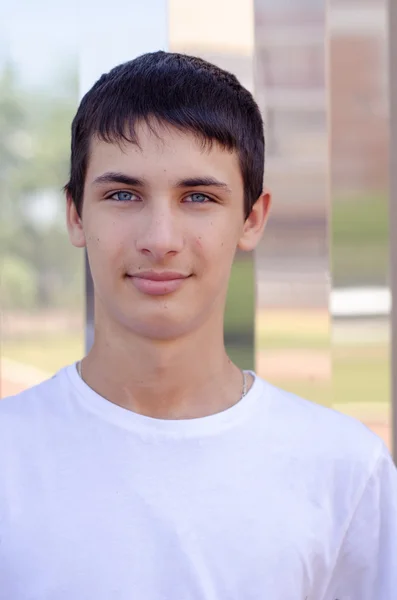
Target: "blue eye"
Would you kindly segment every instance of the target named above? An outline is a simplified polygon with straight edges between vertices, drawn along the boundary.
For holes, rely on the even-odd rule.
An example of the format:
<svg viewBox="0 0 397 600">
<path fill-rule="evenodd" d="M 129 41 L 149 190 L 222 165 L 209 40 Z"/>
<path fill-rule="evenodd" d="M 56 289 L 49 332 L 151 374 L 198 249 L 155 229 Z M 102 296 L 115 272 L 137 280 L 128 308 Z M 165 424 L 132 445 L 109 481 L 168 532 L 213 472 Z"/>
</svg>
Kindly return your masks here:
<svg viewBox="0 0 397 600">
<path fill-rule="evenodd" d="M 135 195 L 136 198 L 136 195 L 130 192 L 122 191 L 120 191 L 115 193 L 109 198 L 117 200 L 120 202 L 128 202 L 132 200 Z"/>
<path fill-rule="evenodd" d="M 192 193 L 194 194 L 190 194 L 187 198 L 191 198 L 190 202 L 195 203 L 204 203 L 211 200 L 210 199 L 210 198 L 204 194 L 200 193 Z"/>
</svg>

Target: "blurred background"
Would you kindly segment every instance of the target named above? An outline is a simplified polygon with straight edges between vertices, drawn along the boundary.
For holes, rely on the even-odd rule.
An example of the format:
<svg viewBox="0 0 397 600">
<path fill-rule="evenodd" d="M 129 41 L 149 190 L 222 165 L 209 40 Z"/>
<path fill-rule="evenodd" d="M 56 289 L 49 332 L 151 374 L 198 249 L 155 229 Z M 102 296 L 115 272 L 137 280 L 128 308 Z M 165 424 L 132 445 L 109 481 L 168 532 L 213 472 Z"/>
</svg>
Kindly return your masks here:
<svg viewBox="0 0 397 600">
<path fill-rule="evenodd" d="M 71 0 L 67 6 L 42 0 L 17 0 L 0 6 L 0 269 L 1 315 L 0 394 L 4 398 L 53 375 L 60 367 L 79 359 L 92 339 L 92 301 L 90 277 L 85 268 L 84 253 L 70 246 L 65 229 L 65 200 L 61 190 L 68 177 L 71 122 L 81 97 L 104 71 L 143 52 L 162 49 L 199 55 L 231 71 L 254 93 L 264 115 L 267 146 L 265 185 L 273 192 L 273 210 L 262 242 L 254 256 L 236 256 L 229 293 L 224 335 L 230 354 L 243 368 L 255 368 L 261 376 L 288 390 L 361 419 L 392 447 L 391 320 L 389 161 L 390 106 L 390 81 L 389 25 L 392 8 L 385 0 L 206 0 L 114 0 L 111 5 L 90 0 Z"/>
</svg>

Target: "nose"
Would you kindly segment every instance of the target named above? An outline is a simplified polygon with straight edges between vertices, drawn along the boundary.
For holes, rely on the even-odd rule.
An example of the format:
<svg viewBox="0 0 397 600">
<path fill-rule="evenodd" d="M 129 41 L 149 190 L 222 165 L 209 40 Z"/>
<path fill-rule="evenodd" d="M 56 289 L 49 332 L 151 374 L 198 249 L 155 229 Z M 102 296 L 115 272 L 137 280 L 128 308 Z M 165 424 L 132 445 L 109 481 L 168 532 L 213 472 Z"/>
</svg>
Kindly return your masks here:
<svg viewBox="0 0 397 600">
<path fill-rule="evenodd" d="M 179 253 L 183 249 L 184 241 L 180 223 L 177 216 L 170 206 L 164 208 L 164 204 L 161 208 L 153 207 L 149 208 L 142 217 L 137 242 L 137 247 L 138 251 L 150 257 L 156 262 L 160 262 L 166 258 Z"/>
</svg>

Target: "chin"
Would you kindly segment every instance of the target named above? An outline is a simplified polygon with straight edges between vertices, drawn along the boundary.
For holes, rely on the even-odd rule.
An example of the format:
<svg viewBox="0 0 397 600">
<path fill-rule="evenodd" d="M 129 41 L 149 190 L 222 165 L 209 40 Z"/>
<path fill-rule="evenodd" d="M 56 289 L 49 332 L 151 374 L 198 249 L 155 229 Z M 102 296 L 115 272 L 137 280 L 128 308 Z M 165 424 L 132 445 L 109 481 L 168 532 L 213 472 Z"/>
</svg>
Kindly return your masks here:
<svg viewBox="0 0 397 600">
<path fill-rule="evenodd" d="M 194 317 L 184 314 L 181 306 L 179 311 L 172 310 L 172 308 L 163 306 L 161 310 L 154 310 L 136 311 L 133 315 L 129 314 L 124 314 L 120 320 L 123 326 L 137 336 L 155 341 L 156 340 L 166 341 L 175 339 L 188 333 L 193 327 L 195 321 Z"/>
<path fill-rule="evenodd" d="M 189 329 L 185 325 L 181 328 L 181 324 L 171 323 L 160 323 L 162 324 L 140 322 L 139 324 L 134 324 L 131 328 L 134 332 L 137 335 L 148 340 L 157 341 L 172 341 L 188 333 Z"/>
</svg>

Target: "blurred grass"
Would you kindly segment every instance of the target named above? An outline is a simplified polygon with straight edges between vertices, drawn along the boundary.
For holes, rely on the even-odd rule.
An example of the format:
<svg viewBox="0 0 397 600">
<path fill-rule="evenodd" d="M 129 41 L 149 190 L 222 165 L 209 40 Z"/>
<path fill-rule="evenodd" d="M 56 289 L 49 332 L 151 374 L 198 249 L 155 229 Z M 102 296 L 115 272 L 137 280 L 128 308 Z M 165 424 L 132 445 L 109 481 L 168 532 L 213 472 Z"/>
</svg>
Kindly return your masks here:
<svg viewBox="0 0 397 600">
<path fill-rule="evenodd" d="M 388 238 L 388 200 L 386 195 L 379 194 L 377 195 L 362 195 L 335 199 L 332 206 L 332 218 L 331 222 L 334 242 L 338 244 L 341 243 L 364 244 L 371 243 L 384 243 Z"/>
<path fill-rule="evenodd" d="M 84 333 L 71 333 L 64 332 L 48 334 L 39 336 L 38 335 L 9 340 L 3 340 L 1 347 L 1 353 L 3 357 L 25 364 L 33 366 L 50 374 L 54 373 L 64 366 L 77 360 L 83 355 L 84 337 Z"/>
<path fill-rule="evenodd" d="M 332 346 L 332 382 L 316 381 L 305 381 L 290 379 L 278 379 L 272 380 L 273 384 L 309 400 L 328 406 L 336 405 L 365 404 L 378 404 L 389 403 L 391 396 L 389 346 L 385 344 L 381 346 L 377 345 L 360 346 L 354 345 L 340 347 Z"/>
<path fill-rule="evenodd" d="M 334 349 L 334 373 L 333 380 L 334 402 L 338 403 L 349 402 L 367 402 L 376 403 L 389 401 L 391 392 L 390 385 L 390 372 L 389 349 L 388 344 L 378 345 L 370 345 L 366 346 L 352 346 Z"/>
<path fill-rule="evenodd" d="M 312 311 L 304 312 L 287 311 L 283 310 L 277 311 L 274 310 L 270 311 L 264 310 L 257 312 L 255 321 L 256 333 L 256 347 L 258 351 L 262 348 L 271 349 L 297 349 L 301 348 L 310 349 L 328 349 L 330 344 L 329 319 L 328 314 L 325 310 L 316 312 Z"/>
<path fill-rule="evenodd" d="M 362 284 L 372 284 L 383 285 L 387 283 L 388 247 L 389 232 L 388 217 L 388 199 L 386 194 L 371 194 L 335 199 L 332 204 L 331 221 L 332 273 L 335 286 Z"/>
</svg>

